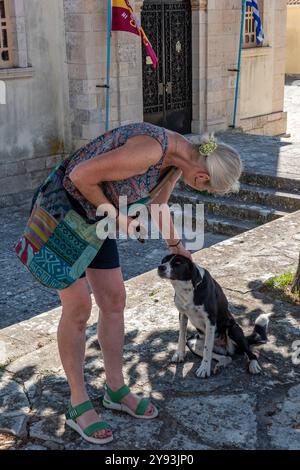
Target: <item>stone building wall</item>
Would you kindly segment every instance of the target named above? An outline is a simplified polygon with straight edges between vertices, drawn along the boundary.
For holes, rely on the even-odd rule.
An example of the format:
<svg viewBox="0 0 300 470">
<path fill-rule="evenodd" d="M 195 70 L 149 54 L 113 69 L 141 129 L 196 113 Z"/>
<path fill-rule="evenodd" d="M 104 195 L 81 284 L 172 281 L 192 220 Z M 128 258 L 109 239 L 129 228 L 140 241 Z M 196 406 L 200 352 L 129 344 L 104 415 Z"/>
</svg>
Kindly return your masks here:
<svg viewBox="0 0 300 470">
<path fill-rule="evenodd" d="M 6 83 L 6 104 L 0 104 L 0 207 L 13 205 L 25 202 L 31 197 L 34 190 L 56 165 L 65 153 L 69 153 L 71 146 L 71 138 L 69 130 L 68 91 L 68 83 L 66 69 L 64 20 L 61 0 L 11 0 L 13 5 L 15 44 L 16 50 L 14 67 L 7 69 L 0 68 L 0 79 Z"/>
<path fill-rule="evenodd" d="M 241 12 L 241 0 L 191 0 L 192 14 L 192 24 L 193 108 L 192 133 L 226 129 L 232 124 L 236 81 L 236 73 L 228 71 L 237 67 Z M 75 146 L 79 147 L 105 130 L 105 89 L 96 86 L 106 84 L 107 2 L 95 0 L 81 0 L 74 2 L 65 0 L 66 34 L 70 90 L 70 100 L 73 113 L 72 131 Z M 248 49 L 243 51 L 240 98 L 238 112 L 238 126 L 249 132 L 272 135 L 284 133 L 286 128 L 286 115 L 283 111 L 284 95 L 284 72 L 286 29 L 286 0 L 264 0 L 264 26 L 266 39 L 263 47 Z M 113 32 L 112 37 L 111 97 L 110 128 L 130 122 L 143 120 L 142 74 L 141 41 L 136 35 L 120 32 Z M 136 0 L 131 3 L 139 19 L 143 0 Z"/>
<path fill-rule="evenodd" d="M 0 78 L 6 81 L 7 105 L 0 104 L 0 205 L 11 205 L 28 197 L 59 160 L 65 155 L 85 144 L 105 131 L 105 88 L 101 88 L 106 82 L 107 2 L 103 0 L 11 0 L 15 6 L 15 38 L 18 66 L 7 70 L 0 69 Z M 236 74 L 228 69 L 236 68 L 237 64 L 241 11 L 241 0 L 191 0 L 192 16 L 192 103 L 193 107 L 192 132 L 197 134 L 207 130 L 225 130 L 232 124 Z M 264 27 L 266 35 L 264 47 L 244 50 L 243 57 L 238 118 L 238 125 L 248 132 L 275 135 L 284 133 L 286 128 L 286 115 L 283 111 L 286 27 L 286 0 L 264 0 Z M 134 121 L 143 121 L 143 81 L 141 40 L 138 36 L 123 32 L 112 32 L 111 47 L 110 129 Z M 144 0 L 130 0 L 139 19 Z"/>
<path fill-rule="evenodd" d="M 287 31 L 286 25 L 287 17 L 287 11 L 286 0 L 264 0 L 264 18 L 265 38 L 264 47 L 260 48 L 244 50 L 243 55 L 243 70 L 241 84 L 240 121 L 240 125 L 246 133 L 269 135 L 278 135 L 286 133 L 287 119 L 287 115 L 284 111 L 284 97 Z M 253 109 L 251 115 L 247 115 L 247 111 L 250 107 L 247 104 L 251 101 L 255 103 L 256 108 Z"/>
<path fill-rule="evenodd" d="M 193 24 L 193 112 L 192 132 L 198 133 L 204 130 L 223 130 L 232 125 L 236 82 L 236 73 L 228 70 L 237 68 L 241 13 L 241 0 L 192 0 Z M 263 22 L 265 33 L 265 46 L 243 50 L 237 125 L 248 132 L 270 135 L 284 134 L 286 130 L 286 115 L 283 111 L 284 101 L 284 90 L 286 27 L 286 0 L 264 0 Z"/>
</svg>

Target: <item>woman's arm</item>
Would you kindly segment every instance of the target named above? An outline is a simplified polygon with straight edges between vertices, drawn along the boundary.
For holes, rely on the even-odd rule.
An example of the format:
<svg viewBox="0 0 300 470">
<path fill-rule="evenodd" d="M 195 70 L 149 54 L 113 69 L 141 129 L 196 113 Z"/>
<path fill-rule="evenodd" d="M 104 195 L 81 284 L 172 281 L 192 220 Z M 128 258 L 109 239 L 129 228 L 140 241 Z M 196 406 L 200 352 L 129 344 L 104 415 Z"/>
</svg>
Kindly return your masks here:
<svg viewBox="0 0 300 470">
<path fill-rule="evenodd" d="M 181 175 L 181 171 L 179 169 L 178 172 L 174 174 L 173 178 L 167 183 L 158 195 L 152 202 L 149 208 L 155 204 L 164 205 L 164 210 L 162 214 L 158 219 L 152 216 L 157 212 L 153 211 L 151 218 L 159 229 L 167 244 L 171 253 L 175 254 L 179 254 L 188 258 L 192 259 L 190 252 L 185 249 L 175 228 L 168 205 L 168 202 L 171 195 L 177 182 Z M 178 244 L 179 240 L 181 242 Z"/>
<path fill-rule="evenodd" d="M 165 211 L 163 216 L 165 224 L 167 219 L 169 219 L 166 228 L 166 234 L 163 228 L 163 221 L 161 216 L 159 220 L 154 217 L 156 211 L 152 211 L 152 218 L 162 234 L 168 244 L 175 244 L 179 238 L 174 226 L 169 209 L 167 205 L 171 195 L 177 182 L 181 175 L 181 171 L 179 169 L 168 182 L 164 186 L 157 196 L 152 202 L 149 208 L 155 205 L 165 205 Z M 170 236 L 167 235 L 170 234 Z"/>
</svg>

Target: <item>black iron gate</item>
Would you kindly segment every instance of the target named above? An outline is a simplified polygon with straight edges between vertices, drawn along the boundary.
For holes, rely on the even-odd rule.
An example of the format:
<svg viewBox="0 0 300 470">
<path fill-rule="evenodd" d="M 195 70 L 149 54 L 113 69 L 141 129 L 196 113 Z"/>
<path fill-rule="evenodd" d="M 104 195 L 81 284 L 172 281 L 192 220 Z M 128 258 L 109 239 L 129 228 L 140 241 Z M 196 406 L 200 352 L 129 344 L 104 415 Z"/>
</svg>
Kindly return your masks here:
<svg viewBox="0 0 300 470">
<path fill-rule="evenodd" d="M 190 0 L 145 0 L 142 10 L 142 25 L 159 59 L 158 67 L 155 71 L 151 64 L 151 60 L 143 47 L 143 85 L 144 107 L 144 120 L 181 133 L 191 133 L 192 105 L 192 79 L 191 10 Z"/>
</svg>

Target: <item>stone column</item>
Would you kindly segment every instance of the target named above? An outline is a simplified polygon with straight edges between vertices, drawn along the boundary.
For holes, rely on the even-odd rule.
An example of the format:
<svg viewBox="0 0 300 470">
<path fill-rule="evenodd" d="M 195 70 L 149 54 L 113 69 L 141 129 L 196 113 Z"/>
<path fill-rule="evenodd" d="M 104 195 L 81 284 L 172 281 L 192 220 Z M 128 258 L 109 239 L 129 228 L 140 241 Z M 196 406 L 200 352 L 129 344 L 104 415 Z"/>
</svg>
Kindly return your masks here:
<svg viewBox="0 0 300 470">
<path fill-rule="evenodd" d="M 285 70 L 286 62 L 287 19 L 287 3 L 283 0 L 279 0 L 273 5 L 274 11 L 274 31 L 273 44 L 272 42 L 274 53 L 274 70 L 273 93 L 273 112 L 283 111 L 284 105 Z M 281 129 L 283 134 L 285 130 Z"/>
<path fill-rule="evenodd" d="M 70 99 L 72 111 L 72 130 L 74 146 L 78 148 L 105 131 L 106 89 L 96 86 L 106 84 L 107 30 L 107 2 L 103 0 L 80 0 L 76 1 L 64 0 L 66 31 L 67 55 L 69 73 Z M 123 32 L 113 32 L 111 40 L 110 122 L 110 129 L 129 122 L 139 121 L 143 119 L 142 89 L 141 41 L 138 36 Z"/>
<path fill-rule="evenodd" d="M 97 85 L 106 83 L 106 36 L 107 10 L 105 6 L 106 2 L 87 0 L 74 1 L 64 0 L 67 56 L 69 81 L 72 129 L 73 144 L 76 149 L 94 137 L 104 132 L 105 126 L 104 89 L 97 89 Z"/>
<path fill-rule="evenodd" d="M 142 52 L 142 42 L 140 37 L 134 34 L 123 32 L 114 32 L 116 43 L 116 58 L 115 69 L 113 73 L 116 78 L 116 85 L 114 90 L 117 94 L 115 101 L 112 102 L 112 120 L 117 121 L 122 125 L 129 123 L 143 121 L 143 75 Z M 143 4 L 143 0 L 131 0 L 130 3 L 139 22 L 140 22 L 141 10 Z"/>
<path fill-rule="evenodd" d="M 192 35 L 193 45 L 193 111 L 192 132 L 197 133 L 208 131 L 225 130 L 232 122 L 234 100 L 235 80 L 236 74 L 227 70 L 236 67 L 238 52 L 241 6 L 241 0 L 191 0 L 192 5 L 193 31 Z"/>
<path fill-rule="evenodd" d="M 206 129 L 207 121 L 207 91 L 206 87 L 207 73 L 207 0 L 191 0 L 192 16 L 192 104 L 193 108 L 192 119 L 192 133 L 199 134 Z"/>
</svg>

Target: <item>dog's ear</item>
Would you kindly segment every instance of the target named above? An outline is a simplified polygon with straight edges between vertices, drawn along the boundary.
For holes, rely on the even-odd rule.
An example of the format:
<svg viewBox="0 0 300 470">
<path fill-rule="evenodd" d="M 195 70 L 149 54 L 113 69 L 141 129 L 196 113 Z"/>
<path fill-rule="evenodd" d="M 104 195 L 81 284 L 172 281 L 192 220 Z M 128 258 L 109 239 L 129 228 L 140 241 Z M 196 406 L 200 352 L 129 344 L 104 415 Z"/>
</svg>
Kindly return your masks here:
<svg viewBox="0 0 300 470">
<path fill-rule="evenodd" d="M 193 263 L 192 274 L 192 283 L 194 288 L 195 288 L 201 283 L 203 279 L 200 271 L 196 265 L 194 264 Z"/>
<path fill-rule="evenodd" d="M 166 255 L 168 256 L 164 257 L 161 263 L 161 264 L 165 264 L 165 263 L 169 262 L 174 255 Z"/>
</svg>

